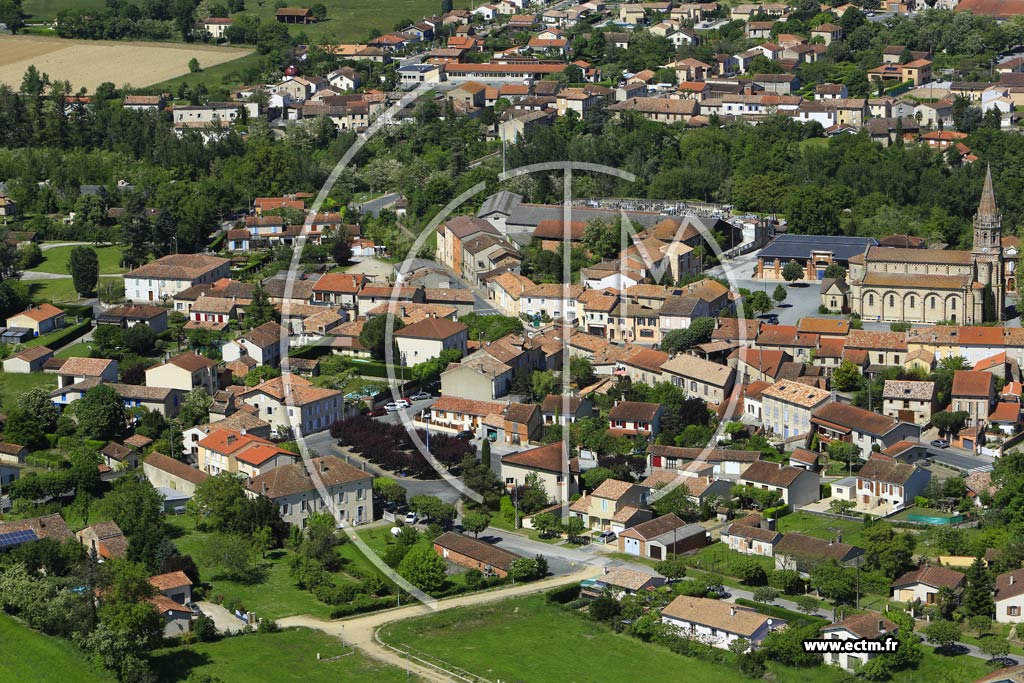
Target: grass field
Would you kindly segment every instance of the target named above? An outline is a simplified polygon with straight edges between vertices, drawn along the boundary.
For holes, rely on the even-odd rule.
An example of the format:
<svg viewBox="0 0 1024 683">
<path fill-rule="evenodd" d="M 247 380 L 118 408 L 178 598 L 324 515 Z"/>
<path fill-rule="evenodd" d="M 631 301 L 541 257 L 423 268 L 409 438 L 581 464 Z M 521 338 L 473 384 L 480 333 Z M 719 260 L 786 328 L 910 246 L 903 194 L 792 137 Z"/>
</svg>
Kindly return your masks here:
<svg viewBox="0 0 1024 683">
<path fill-rule="evenodd" d="M 106 5 L 106 0 L 23 0 L 23 11 L 27 16 L 29 24 L 44 21 L 52 21 L 60 10 L 71 8 L 84 9 L 103 9 Z"/>
<path fill-rule="evenodd" d="M 29 681 L 36 683 L 113 683 L 114 677 L 91 669 L 81 654 L 68 642 L 36 632 L 0 611 L 0 641 L 5 656 L 0 657 L 0 681 L 18 682 Z"/>
<path fill-rule="evenodd" d="M 225 683 L 277 683 L 292 682 L 311 683 L 341 681 L 348 683 L 400 683 L 408 680 L 405 672 L 397 668 L 377 663 L 333 637 L 318 631 L 299 629 L 291 629 L 271 634 L 254 634 L 228 638 L 212 643 L 203 643 L 188 647 L 179 647 L 156 652 L 151 662 L 160 683 L 175 683 L 183 681 L 193 674 L 208 674 Z M 58 683 L 70 683 L 70 679 L 63 679 Z M 37 680 L 26 678 L 5 680 Z"/>
<path fill-rule="evenodd" d="M 196 88 L 201 82 L 210 90 L 216 87 L 235 85 L 243 82 L 239 72 L 250 66 L 257 66 L 262 56 L 253 52 L 245 56 L 210 67 L 196 73 L 190 73 L 186 72 L 158 83 L 153 83 L 150 87 L 165 92 L 176 93 L 183 82 L 190 88 Z"/>
<path fill-rule="evenodd" d="M 41 272 L 59 274 L 68 274 L 67 265 L 71 252 L 76 246 L 60 246 L 42 251 L 44 261 L 28 272 Z M 123 248 L 116 246 L 108 246 L 106 247 L 92 247 L 97 254 L 99 265 L 99 273 L 104 274 L 119 274 L 127 271 L 121 265 L 123 254 Z"/>
<path fill-rule="evenodd" d="M 34 65 L 53 80 L 69 80 L 73 90 L 83 87 L 92 92 L 101 82 L 112 81 L 117 85 L 147 86 L 188 72 L 188 63 L 194 56 L 204 69 L 239 58 L 251 52 L 247 49 L 210 46 L 147 42 L 118 42 L 74 40 L 25 35 L 9 36 L 0 34 L 0 82 L 18 88 L 28 66 Z"/>
<path fill-rule="evenodd" d="M 17 397 L 33 388 L 41 387 L 51 390 L 56 388 L 57 378 L 55 374 L 38 373 L 14 374 L 0 373 L 0 408 L 9 409 L 13 406 Z"/>
<path fill-rule="evenodd" d="M 294 35 L 303 32 L 313 40 L 324 39 L 342 42 L 366 41 L 371 28 L 386 33 L 391 32 L 400 20 L 417 20 L 440 12 L 441 0 L 321 0 L 327 10 L 327 20 L 309 25 L 288 25 Z M 240 14 L 252 14 L 260 17 L 263 22 L 276 22 L 274 3 L 266 2 L 261 8 L 255 1 L 246 3 L 246 10 Z M 469 8 L 471 3 L 467 0 L 455 0 L 454 8 Z"/>
<path fill-rule="evenodd" d="M 837 530 L 841 535 L 843 542 L 859 546 L 864 527 L 863 523 L 853 521 L 822 517 L 800 512 L 796 512 L 778 519 L 778 531 L 785 533 L 794 532 L 825 539 L 835 538 Z"/>
<path fill-rule="evenodd" d="M 82 300 L 74 289 L 72 278 L 68 277 L 59 279 L 37 280 L 24 280 L 29 287 L 30 294 L 35 302 L 46 300 L 56 303 L 65 303 L 76 302 Z M 101 282 L 104 277 L 118 277 L 110 274 L 109 276 L 101 276 Z"/>
</svg>

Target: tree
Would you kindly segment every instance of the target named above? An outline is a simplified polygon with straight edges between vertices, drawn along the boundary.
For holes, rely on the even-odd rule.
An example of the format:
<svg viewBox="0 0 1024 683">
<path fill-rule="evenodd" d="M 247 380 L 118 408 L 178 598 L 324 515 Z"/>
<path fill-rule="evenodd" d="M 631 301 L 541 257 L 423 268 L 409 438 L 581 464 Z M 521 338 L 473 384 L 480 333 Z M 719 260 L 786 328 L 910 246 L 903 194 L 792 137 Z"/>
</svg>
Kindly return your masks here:
<svg viewBox="0 0 1024 683">
<path fill-rule="evenodd" d="M 202 71 L 199 62 L 197 58 L 193 57 L 188 61 L 188 66 L 190 73 L 197 73 Z"/>
<path fill-rule="evenodd" d="M 773 300 L 778 304 L 782 303 L 786 300 L 787 296 L 787 292 L 785 288 L 780 284 L 778 284 L 775 289 L 772 295 Z"/>
<path fill-rule="evenodd" d="M 957 643 L 961 636 L 961 628 L 958 623 L 944 619 L 940 619 L 930 623 L 925 627 L 924 632 L 930 642 L 936 645 L 939 649 L 948 651 L 950 647 Z"/>
<path fill-rule="evenodd" d="M 570 516 L 566 522 L 565 529 L 567 537 L 570 542 L 575 542 L 585 530 L 585 525 L 582 519 L 577 516 Z"/>
<path fill-rule="evenodd" d="M 665 577 L 671 580 L 675 580 L 682 579 L 686 574 L 686 568 L 685 557 L 674 554 L 661 561 L 655 567 L 656 571 Z"/>
<path fill-rule="evenodd" d="M 852 570 L 844 567 L 834 560 L 815 565 L 810 574 L 810 585 L 824 597 L 838 604 L 851 602 L 856 597 L 856 578 Z"/>
<path fill-rule="evenodd" d="M 203 424 L 209 421 L 209 411 L 212 404 L 212 398 L 203 387 L 196 387 L 190 391 L 183 401 L 179 416 L 179 420 L 184 428 L 188 428 L 196 425 Z"/>
<path fill-rule="evenodd" d="M 453 0 L 441 0 L 441 14 L 443 15 L 448 13 L 452 11 L 453 7 Z"/>
<path fill-rule="evenodd" d="M 305 536 L 301 548 L 303 554 L 328 568 L 332 568 L 339 561 L 334 551 L 337 544 L 337 538 L 335 534 L 335 517 L 328 512 L 316 512 L 309 515 L 306 521 Z"/>
<path fill-rule="evenodd" d="M 806 614 L 816 614 L 819 608 L 819 603 L 816 599 L 809 595 L 801 595 L 794 598 L 794 601 L 800 611 Z"/>
<path fill-rule="evenodd" d="M 109 441 L 121 434 L 126 425 L 126 413 L 121 396 L 110 386 L 102 384 L 88 390 L 81 399 L 72 404 L 74 416 L 77 423 L 77 431 L 80 436 L 91 439 Z"/>
<path fill-rule="evenodd" d="M 554 513 L 546 512 L 535 514 L 532 519 L 533 528 L 539 532 L 541 536 L 545 538 L 553 536 L 560 532 L 562 526 L 560 521 Z"/>
<path fill-rule="evenodd" d="M 139 355 L 148 355 L 154 350 L 157 340 L 157 336 L 153 329 L 147 325 L 138 324 L 131 327 L 124 331 L 122 336 L 123 344 L 127 349 Z"/>
<path fill-rule="evenodd" d="M 660 345 L 661 350 L 670 354 L 674 354 L 688 350 L 700 344 L 709 342 L 716 326 L 716 318 L 699 317 L 692 320 L 690 326 L 684 329 L 673 330 L 665 334 Z"/>
<path fill-rule="evenodd" d="M 767 586 L 763 586 L 756 589 L 753 593 L 753 599 L 757 602 L 768 604 L 774 602 L 778 596 L 778 591 L 775 589 Z"/>
<path fill-rule="evenodd" d="M 944 411 L 935 413 L 932 417 L 933 424 L 943 435 L 955 435 L 963 428 L 969 418 L 968 412 L 964 411 L 960 411 L 950 412 Z"/>
<path fill-rule="evenodd" d="M 337 265 L 342 266 L 346 265 L 351 261 L 352 255 L 352 250 L 351 243 L 347 231 L 343 231 L 332 240 L 331 253 L 333 259 Z"/>
<path fill-rule="evenodd" d="M 478 538 L 480 532 L 485 531 L 490 524 L 491 516 L 485 513 L 477 512 L 472 512 L 464 514 L 462 524 L 464 529 L 473 533 L 475 538 Z"/>
<path fill-rule="evenodd" d="M 420 589 L 429 593 L 440 590 L 444 585 L 446 573 L 446 562 L 434 552 L 432 545 L 416 545 L 407 553 L 398 566 L 398 572 L 401 576 Z"/>
<path fill-rule="evenodd" d="M 391 478 L 385 477 L 378 477 L 373 479 L 373 492 L 375 496 L 388 503 L 404 504 L 406 501 L 406 489 Z"/>
<path fill-rule="evenodd" d="M 971 630 L 975 632 L 976 636 L 980 638 L 988 632 L 992 625 L 992 620 L 989 616 L 981 615 L 977 615 L 969 618 L 967 622 Z"/>
<path fill-rule="evenodd" d="M 857 365 L 848 360 L 843 360 L 840 364 L 834 371 L 832 377 L 832 384 L 835 389 L 839 391 L 856 391 L 862 387 L 864 379 Z"/>
<path fill-rule="evenodd" d="M 316 3 L 310 6 L 310 10 L 315 19 L 319 22 L 325 21 L 327 18 L 327 10 L 326 6 L 322 3 Z"/>
<path fill-rule="evenodd" d="M 94 249 L 84 246 L 77 246 L 71 250 L 68 263 L 68 271 L 72 277 L 74 289 L 82 298 L 96 291 L 95 290 L 99 279 L 99 266 L 98 257 Z"/>
<path fill-rule="evenodd" d="M 1007 638 L 993 634 L 981 638 L 978 646 L 980 651 L 993 659 L 1005 657 L 1010 653 L 1010 646 Z"/>
<path fill-rule="evenodd" d="M 846 274 L 846 269 L 838 263 L 832 262 L 826 268 L 824 274 L 824 278 L 845 278 Z"/>
<path fill-rule="evenodd" d="M 791 260 L 782 268 L 782 276 L 786 281 L 791 283 L 801 279 L 805 276 L 804 268 L 796 261 Z"/>
<path fill-rule="evenodd" d="M 280 318 L 279 312 L 271 303 L 267 294 L 261 283 L 257 283 L 254 289 L 251 302 L 245 309 L 245 323 L 250 329 L 271 321 L 278 322 Z"/>
<path fill-rule="evenodd" d="M 238 531 L 238 521 L 246 495 L 244 484 L 240 478 L 229 472 L 222 472 L 214 476 L 208 478 L 196 486 L 193 496 L 187 503 L 187 510 L 196 521 L 197 528 L 221 531 Z"/>
<path fill-rule="evenodd" d="M 386 330 L 390 328 L 393 333 L 404 327 L 404 322 L 398 317 L 390 313 L 380 316 L 376 316 L 367 321 L 360 333 L 359 340 L 363 347 L 370 350 L 375 359 L 385 359 L 385 348 Z"/>
<path fill-rule="evenodd" d="M 764 586 L 767 582 L 767 573 L 761 564 L 751 557 L 741 557 L 734 565 L 734 574 L 738 578 L 745 584 L 751 586 Z"/>
<path fill-rule="evenodd" d="M 484 439 L 481 448 L 481 453 L 480 464 L 489 469 L 491 468 L 491 448 L 489 439 Z"/>
<path fill-rule="evenodd" d="M 531 373 L 531 380 L 532 396 L 536 399 L 541 400 L 554 392 L 558 384 L 556 379 L 551 371 L 540 371 Z"/>
<path fill-rule="evenodd" d="M 256 583 L 261 579 L 263 573 L 259 560 L 260 551 L 256 548 L 251 539 L 241 534 L 227 533 L 215 533 L 210 535 L 201 550 L 200 563 L 206 567 L 219 569 L 217 575 L 225 579 L 247 584 Z"/>
<path fill-rule="evenodd" d="M 595 375 L 591 361 L 584 356 L 574 356 L 570 358 L 570 377 L 573 384 L 579 389 L 589 386 L 595 381 Z"/>
<path fill-rule="evenodd" d="M 974 560 L 966 573 L 966 585 L 962 596 L 960 608 L 964 614 L 976 618 L 990 618 L 994 613 L 995 607 L 992 595 L 992 582 L 987 568 L 980 554 Z"/>
<path fill-rule="evenodd" d="M 611 621 L 619 615 L 621 610 L 620 603 L 609 595 L 601 595 L 591 601 L 588 612 L 592 619 L 599 621 Z"/>
<path fill-rule="evenodd" d="M 843 441 L 833 441 L 828 444 L 827 451 L 830 459 L 836 461 L 846 464 L 851 464 L 859 460 L 860 454 L 859 447 L 855 443 Z"/>
<path fill-rule="evenodd" d="M 4 441 L 26 447 L 32 451 L 47 447 L 49 442 L 39 420 L 29 411 L 18 408 L 8 412 L 3 431 Z"/>
<path fill-rule="evenodd" d="M 862 536 L 862 544 L 864 548 L 863 566 L 869 570 L 878 569 L 891 579 L 895 579 L 914 568 L 913 555 L 917 537 L 910 533 L 897 533 L 891 525 L 883 522 L 877 522 L 865 526 Z"/>
<path fill-rule="evenodd" d="M 833 514 L 843 516 L 841 515 L 846 515 L 856 508 L 856 502 L 851 500 L 833 499 L 829 505 L 829 511 Z"/>
<path fill-rule="evenodd" d="M 773 306 L 771 298 L 763 291 L 757 290 L 750 293 L 745 299 L 745 303 L 751 314 L 746 317 L 752 317 L 757 314 L 764 313 L 771 310 Z"/>
</svg>

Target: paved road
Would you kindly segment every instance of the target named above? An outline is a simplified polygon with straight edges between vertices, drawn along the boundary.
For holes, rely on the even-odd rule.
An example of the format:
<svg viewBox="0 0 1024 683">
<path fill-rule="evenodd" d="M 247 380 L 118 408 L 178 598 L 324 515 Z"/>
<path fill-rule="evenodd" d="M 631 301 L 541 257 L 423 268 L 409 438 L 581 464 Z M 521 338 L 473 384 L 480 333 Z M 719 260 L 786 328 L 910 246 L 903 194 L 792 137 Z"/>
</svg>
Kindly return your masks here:
<svg viewBox="0 0 1024 683">
<path fill-rule="evenodd" d="M 968 471 L 981 467 L 990 466 L 994 463 L 995 458 L 979 454 L 975 455 L 969 451 L 962 449 L 952 447 L 945 449 L 928 448 L 928 458 L 935 462 L 943 464 L 953 468 Z"/>
<path fill-rule="evenodd" d="M 390 193 L 369 201 L 355 204 L 355 209 L 361 213 L 369 213 L 375 217 L 379 215 L 380 210 L 395 202 L 401 195 L 398 193 Z"/>
</svg>

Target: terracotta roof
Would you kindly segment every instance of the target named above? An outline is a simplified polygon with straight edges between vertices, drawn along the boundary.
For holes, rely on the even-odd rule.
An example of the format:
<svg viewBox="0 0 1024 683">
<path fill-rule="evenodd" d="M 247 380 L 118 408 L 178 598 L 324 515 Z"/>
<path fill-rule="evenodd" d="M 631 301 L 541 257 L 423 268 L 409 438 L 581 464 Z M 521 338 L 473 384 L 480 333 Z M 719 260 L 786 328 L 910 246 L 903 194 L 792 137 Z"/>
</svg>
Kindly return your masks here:
<svg viewBox="0 0 1024 683">
<path fill-rule="evenodd" d="M 173 572 L 152 576 L 149 579 L 150 584 L 159 591 L 165 591 L 184 586 L 193 586 L 192 582 L 184 572 L 180 571 Z"/>
<path fill-rule="evenodd" d="M 400 338 L 408 338 L 438 340 L 446 340 L 468 330 L 467 325 L 445 318 L 429 317 L 406 326 L 395 332 L 394 336 Z"/>
<path fill-rule="evenodd" d="M 0 522 L 0 535 L 14 532 L 32 530 L 38 538 L 48 538 L 59 541 L 74 538 L 73 534 L 60 514 L 56 513 L 39 517 L 4 522 Z"/>
<path fill-rule="evenodd" d="M 547 395 L 541 405 L 541 409 L 542 413 L 562 413 L 565 407 L 564 402 L 568 398 L 568 414 L 575 415 L 581 406 L 583 399 L 577 396 Z"/>
<path fill-rule="evenodd" d="M 125 274 L 124 278 L 144 279 L 193 280 L 212 271 L 229 264 L 228 259 L 198 254 L 171 254 L 163 257 Z"/>
<path fill-rule="evenodd" d="M 632 421 L 630 422 L 641 421 L 649 422 L 653 420 L 661 408 L 660 404 L 628 401 L 622 401 L 613 407 L 609 412 L 609 418 L 613 420 Z"/>
<path fill-rule="evenodd" d="M 869 246 L 865 258 L 867 262 L 919 263 L 961 265 L 971 265 L 973 256 L 970 251 L 952 251 L 946 250 Z"/>
<path fill-rule="evenodd" d="M 512 562 L 520 558 L 520 556 L 490 543 L 478 540 L 455 532 L 449 531 L 436 538 L 433 543 L 435 545 L 508 572 Z"/>
<path fill-rule="evenodd" d="M 766 529 L 756 525 L 745 523 L 741 520 L 732 524 L 722 531 L 722 535 L 745 538 L 775 545 L 782 538 L 782 534 L 776 530 Z"/>
<path fill-rule="evenodd" d="M 153 443 L 152 439 L 146 436 L 140 434 L 136 434 L 124 439 L 124 444 L 137 449 L 144 448 Z"/>
<path fill-rule="evenodd" d="M 60 374 L 65 375 L 91 377 L 100 377 L 110 366 L 116 366 L 116 361 L 107 359 L 76 357 L 71 357 L 66 359 L 60 369 Z"/>
<path fill-rule="evenodd" d="M 30 362 L 51 355 L 54 351 L 44 346 L 36 346 L 24 350 L 13 357 L 15 358 Z"/>
<path fill-rule="evenodd" d="M 732 379 L 734 372 L 733 368 L 696 357 L 684 354 L 680 354 L 664 363 L 662 368 L 665 372 L 669 372 L 684 378 L 696 380 L 717 387 L 725 387 Z"/>
<path fill-rule="evenodd" d="M 559 441 L 548 445 L 502 456 L 502 464 L 506 464 L 558 473 L 563 472 L 563 442 Z"/>
<path fill-rule="evenodd" d="M 304 405 L 333 397 L 341 397 L 341 392 L 337 390 L 313 387 L 310 381 L 300 376 L 292 374 L 287 374 L 266 381 L 251 388 L 244 393 L 242 397 L 259 392 L 264 393 L 282 402 L 288 400 L 298 407 Z M 286 397 L 286 386 L 288 390 Z"/>
<path fill-rule="evenodd" d="M 957 370 L 954 374 L 951 396 L 960 397 L 989 398 L 994 390 L 994 375 L 988 372 L 967 370 Z"/>
<path fill-rule="evenodd" d="M 821 628 L 822 632 L 838 630 L 846 630 L 859 638 L 873 640 L 887 634 L 894 634 L 898 629 L 898 625 L 887 619 L 880 613 L 871 611 L 853 615 L 833 624 L 827 625 Z"/>
<path fill-rule="evenodd" d="M 610 500 L 618 500 L 632 489 L 634 483 L 611 479 L 605 479 L 591 494 L 592 497 L 602 498 Z"/>
<path fill-rule="evenodd" d="M 772 620 L 774 625 L 784 625 L 785 621 L 772 618 L 754 611 L 721 600 L 684 596 L 678 596 L 662 610 L 663 616 L 679 620 L 706 626 L 744 637 L 751 637 Z"/>
<path fill-rule="evenodd" d="M 634 591 L 640 590 L 649 582 L 657 577 L 621 567 L 613 567 L 608 569 L 605 573 L 596 579 L 604 584 L 616 587 L 625 588 Z"/>
<path fill-rule="evenodd" d="M 123 461 L 135 452 L 133 449 L 121 444 L 114 442 L 109 442 L 101 451 L 101 453 L 106 456 L 119 461 Z"/>
<path fill-rule="evenodd" d="M 299 462 L 276 467 L 263 474 L 253 478 L 247 489 L 272 499 L 317 490 L 316 485 L 306 471 L 307 463 Z M 327 488 L 358 481 L 372 480 L 373 476 L 369 473 L 352 466 L 335 456 L 325 456 L 312 459 L 312 468 L 316 470 L 319 481 Z"/>
<path fill-rule="evenodd" d="M 217 362 L 193 352 L 187 352 L 175 356 L 169 359 L 168 364 L 184 369 L 190 372 L 194 372 L 201 369 L 215 367 Z"/>
<path fill-rule="evenodd" d="M 190 610 L 163 594 L 158 594 L 145 599 L 149 603 L 162 615 L 168 612 L 176 612 L 186 614 L 190 614 Z"/>
<path fill-rule="evenodd" d="M 965 577 L 963 573 L 941 566 L 931 565 L 927 565 L 906 573 L 898 578 L 891 584 L 891 588 L 897 588 L 915 585 L 919 583 L 936 588 L 946 587 L 954 589 L 961 585 Z"/>
<path fill-rule="evenodd" d="M 845 335 L 849 333 L 850 329 L 850 324 L 848 320 L 844 319 L 804 318 L 798 321 L 797 331 L 803 333 L 839 335 Z"/>
<path fill-rule="evenodd" d="M 778 349 L 759 349 L 742 346 L 732 354 L 740 361 L 762 373 L 773 378 L 777 377 L 780 368 L 787 356 L 784 352 Z"/>
<path fill-rule="evenodd" d="M 480 416 L 485 416 L 499 413 L 504 409 L 505 404 L 501 402 L 478 401 L 459 397 L 447 396 L 440 396 L 431 407 L 433 411 L 455 412 L 461 414 Z"/>
<path fill-rule="evenodd" d="M 991 413 L 988 418 L 990 422 L 1015 424 L 1020 421 L 1021 404 L 1016 402 L 999 402 Z"/>
<path fill-rule="evenodd" d="M 754 462 L 761 459 L 760 451 L 739 450 L 716 448 L 710 449 L 693 447 L 693 448 L 672 446 L 657 444 L 652 444 L 648 449 L 649 453 L 653 455 L 684 460 L 700 460 L 713 463 L 725 461 L 746 462 Z"/>
<path fill-rule="evenodd" d="M 669 359 L 669 354 L 652 349 L 643 349 L 626 359 L 623 363 L 656 373 L 660 373 L 662 365 L 666 363 Z"/>
<path fill-rule="evenodd" d="M 807 408 L 813 408 L 830 399 L 832 395 L 828 391 L 790 380 L 783 380 L 766 388 L 762 393 L 762 397 L 775 399 Z"/>
<path fill-rule="evenodd" d="M 752 463 L 740 476 L 740 481 L 749 481 L 782 488 L 786 488 L 793 484 L 797 478 L 806 472 L 804 469 L 762 460 L 758 460 Z"/>
<path fill-rule="evenodd" d="M 796 448 L 790 455 L 790 459 L 808 465 L 816 465 L 821 455 L 805 448 Z"/>
<path fill-rule="evenodd" d="M 45 303 L 34 306 L 32 306 L 11 317 L 24 316 L 38 322 L 50 319 L 60 315 L 64 315 L 64 311 L 48 303 Z"/>
<path fill-rule="evenodd" d="M 875 436 L 881 436 L 887 433 L 899 423 L 897 419 L 855 406 L 834 401 L 817 408 L 813 413 L 811 419 L 812 424 L 824 424 L 829 427 L 836 426 Z"/>
<path fill-rule="evenodd" d="M 880 332 L 860 330 L 851 330 L 847 338 L 846 349 L 861 349 L 903 351 L 907 351 L 907 337 L 905 333 L 897 332 Z"/>
<path fill-rule="evenodd" d="M 1015 597 L 1024 593 L 1024 569 L 1018 569 L 1001 574 L 996 577 L 994 599 L 999 601 Z"/>
<path fill-rule="evenodd" d="M 893 399 L 910 400 L 929 401 L 934 398 L 936 389 L 934 382 L 930 381 L 896 380 L 885 380 L 883 391 L 883 399 Z"/>
<path fill-rule="evenodd" d="M 832 542 L 815 537 L 797 533 L 786 533 L 776 546 L 774 552 L 781 555 L 793 555 L 825 560 L 834 559 L 841 561 L 857 549 L 854 545 L 837 542 Z"/>
<path fill-rule="evenodd" d="M 144 465 L 156 468 L 171 475 L 197 485 L 211 476 L 178 460 L 169 457 L 161 453 L 154 451 L 147 456 L 144 461 Z"/>
</svg>

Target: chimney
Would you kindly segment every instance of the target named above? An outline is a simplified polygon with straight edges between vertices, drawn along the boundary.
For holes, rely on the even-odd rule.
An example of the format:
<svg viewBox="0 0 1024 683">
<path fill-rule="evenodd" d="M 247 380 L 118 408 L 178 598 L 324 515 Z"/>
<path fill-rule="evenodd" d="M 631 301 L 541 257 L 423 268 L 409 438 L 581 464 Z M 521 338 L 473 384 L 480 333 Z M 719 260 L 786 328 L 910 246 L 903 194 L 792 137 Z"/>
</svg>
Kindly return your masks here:
<svg viewBox="0 0 1024 683">
<path fill-rule="evenodd" d="M 879 634 L 883 634 L 886 633 L 885 624 L 884 626 L 884 621 L 880 619 L 878 622 L 878 630 Z"/>
<path fill-rule="evenodd" d="M 227 437 L 226 441 L 226 445 L 230 446 L 231 445 L 237 440 L 236 436 L 230 433 Z"/>
<path fill-rule="evenodd" d="M 268 493 L 269 487 L 266 481 L 265 481 L 263 482 L 262 483 L 262 492 L 265 496 Z"/>
<path fill-rule="evenodd" d="M 325 473 L 329 470 L 328 469 L 327 463 L 325 459 L 321 459 L 320 464 L 320 471 L 321 473 Z"/>
</svg>

